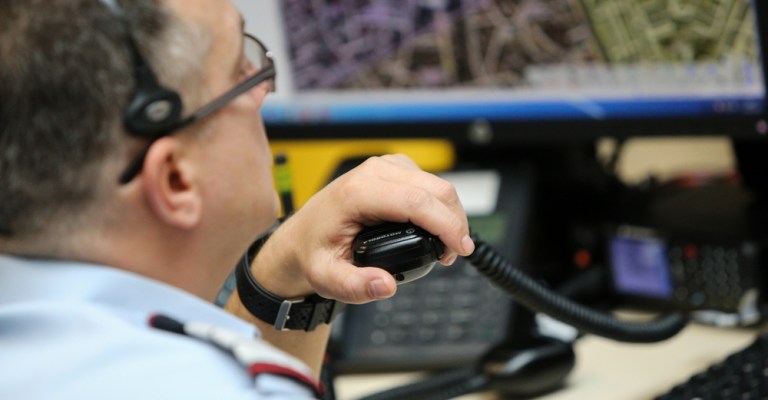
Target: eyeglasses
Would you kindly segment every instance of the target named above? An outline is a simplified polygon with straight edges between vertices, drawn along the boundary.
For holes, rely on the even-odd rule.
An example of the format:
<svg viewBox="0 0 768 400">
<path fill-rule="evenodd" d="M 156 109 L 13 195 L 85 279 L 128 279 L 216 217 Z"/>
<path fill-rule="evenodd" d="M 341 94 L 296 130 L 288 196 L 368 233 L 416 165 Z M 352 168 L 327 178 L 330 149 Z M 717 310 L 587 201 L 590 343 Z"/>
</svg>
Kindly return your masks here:
<svg viewBox="0 0 768 400">
<path fill-rule="evenodd" d="M 165 136 L 169 136 L 180 129 L 204 118 L 221 108 L 237 97 L 263 82 L 269 83 L 268 92 L 275 92 L 275 80 L 276 72 L 271 52 L 266 48 L 264 44 L 252 35 L 245 33 L 243 44 L 244 55 L 256 74 L 247 78 L 228 91 L 198 109 L 188 116 L 179 120 L 151 138 L 151 142 L 136 157 L 128 166 L 120 176 L 119 180 L 120 184 L 126 184 L 135 178 L 141 170 L 148 151 L 152 144 L 157 140 Z"/>
</svg>

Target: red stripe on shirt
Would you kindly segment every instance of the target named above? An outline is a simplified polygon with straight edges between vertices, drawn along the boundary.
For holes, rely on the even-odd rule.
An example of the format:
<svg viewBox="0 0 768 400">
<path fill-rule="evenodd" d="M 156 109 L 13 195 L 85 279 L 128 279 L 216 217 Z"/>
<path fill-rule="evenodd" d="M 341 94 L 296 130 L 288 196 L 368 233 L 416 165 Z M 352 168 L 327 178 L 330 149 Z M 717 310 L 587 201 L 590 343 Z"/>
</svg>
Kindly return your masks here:
<svg viewBox="0 0 768 400">
<path fill-rule="evenodd" d="M 301 373 L 286 367 L 274 364 L 264 363 L 254 363 L 247 368 L 251 376 L 255 377 L 263 373 L 283 376 L 291 379 L 310 388 L 318 397 L 322 397 L 324 390 L 323 386 L 318 382 L 311 378 Z"/>
</svg>

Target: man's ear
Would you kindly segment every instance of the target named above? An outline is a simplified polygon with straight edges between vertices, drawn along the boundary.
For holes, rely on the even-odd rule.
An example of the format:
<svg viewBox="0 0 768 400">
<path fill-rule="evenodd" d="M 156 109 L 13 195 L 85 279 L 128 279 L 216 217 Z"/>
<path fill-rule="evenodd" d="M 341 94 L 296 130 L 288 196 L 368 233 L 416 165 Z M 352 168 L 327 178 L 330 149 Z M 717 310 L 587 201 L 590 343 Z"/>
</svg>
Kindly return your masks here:
<svg viewBox="0 0 768 400">
<path fill-rule="evenodd" d="M 170 136 L 161 138 L 154 142 L 148 150 L 141 173 L 141 184 L 144 195 L 151 209 L 159 219 L 167 224 L 184 229 L 191 228 L 198 224 L 201 218 L 202 206 L 202 199 L 195 173 L 194 164 L 182 156 L 182 149 L 183 143 L 176 138 Z"/>
</svg>

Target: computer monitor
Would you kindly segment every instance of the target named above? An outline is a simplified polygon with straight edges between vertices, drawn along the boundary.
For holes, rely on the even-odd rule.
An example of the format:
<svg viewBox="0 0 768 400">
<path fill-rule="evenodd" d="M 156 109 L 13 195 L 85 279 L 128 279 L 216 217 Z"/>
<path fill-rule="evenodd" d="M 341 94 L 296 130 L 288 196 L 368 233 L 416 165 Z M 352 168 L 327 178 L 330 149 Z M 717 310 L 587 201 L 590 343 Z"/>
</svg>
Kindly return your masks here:
<svg viewBox="0 0 768 400">
<path fill-rule="evenodd" d="M 269 97 L 262 112 L 272 138 L 283 138 L 438 137 L 469 144 L 592 140 L 604 136 L 709 134 L 748 137 L 766 133 L 766 73 L 763 62 L 767 42 L 768 12 L 760 0 L 718 0 L 696 1 L 668 0 L 265 0 L 235 0 L 247 23 L 246 29 L 263 40 L 274 53 L 278 71 L 277 93 Z"/>
</svg>

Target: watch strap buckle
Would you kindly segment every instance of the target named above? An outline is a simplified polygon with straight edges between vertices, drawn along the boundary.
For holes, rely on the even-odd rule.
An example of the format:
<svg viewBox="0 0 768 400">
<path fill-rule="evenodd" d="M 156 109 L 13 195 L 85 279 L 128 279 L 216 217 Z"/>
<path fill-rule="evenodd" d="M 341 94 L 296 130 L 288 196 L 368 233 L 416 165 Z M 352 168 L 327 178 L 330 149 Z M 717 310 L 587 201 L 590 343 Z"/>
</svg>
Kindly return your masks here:
<svg viewBox="0 0 768 400">
<path fill-rule="evenodd" d="M 344 307 L 343 303 L 322 297 L 316 294 L 298 298 L 284 299 L 276 296 L 260 286 L 250 272 L 249 255 L 245 255 L 238 264 L 236 268 L 236 278 L 237 292 L 243 305 L 255 317 L 273 325 L 276 330 L 299 330 L 311 331 L 321 324 L 329 324 Z"/>
<path fill-rule="evenodd" d="M 280 330 L 290 330 L 285 327 L 291 318 L 290 313 L 292 309 L 294 304 L 302 303 L 306 299 L 302 298 L 296 299 L 287 299 L 282 301 L 278 310 L 275 320 L 274 325 L 275 329 Z"/>
</svg>

